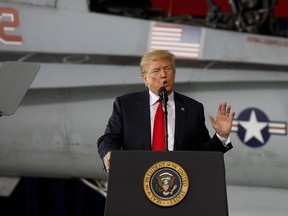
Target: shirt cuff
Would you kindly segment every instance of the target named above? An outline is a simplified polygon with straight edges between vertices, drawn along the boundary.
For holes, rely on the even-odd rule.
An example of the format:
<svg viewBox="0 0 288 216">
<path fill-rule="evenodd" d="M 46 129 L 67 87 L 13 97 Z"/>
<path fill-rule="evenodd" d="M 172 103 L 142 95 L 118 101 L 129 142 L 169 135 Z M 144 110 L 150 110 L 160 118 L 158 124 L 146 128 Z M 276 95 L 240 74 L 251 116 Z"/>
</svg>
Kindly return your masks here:
<svg viewBox="0 0 288 216">
<path fill-rule="evenodd" d="M 227 139 L 222 137 L 217 133 L 216 134 L 216 135 L 218 138 L 226 148 L 227 144 L 229 144 L 231 142 L 230 137 L 230 135 Z"/>
</svg>

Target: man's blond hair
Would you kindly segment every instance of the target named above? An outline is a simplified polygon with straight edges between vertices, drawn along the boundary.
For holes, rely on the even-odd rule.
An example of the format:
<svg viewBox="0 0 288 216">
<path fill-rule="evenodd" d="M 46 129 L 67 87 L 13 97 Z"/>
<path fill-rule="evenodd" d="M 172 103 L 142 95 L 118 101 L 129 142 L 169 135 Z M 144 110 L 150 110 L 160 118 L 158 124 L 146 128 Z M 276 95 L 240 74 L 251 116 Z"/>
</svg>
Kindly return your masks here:
<svg viewBox="0 0 288 216">
<path fill-rule="evenodd" d="M 173 54 L 166 50 L 155 50 L 150 52 L 149 52 L 143 55 L 143 56 L 140 62 L 141 74 L 146 74 L 147 72 L 147 68 L 151 62 L 161 60 L 165 60 L 170 62 L 172 66 L 174 71 L 175 71 L 175 58 Z"/>
</svg>

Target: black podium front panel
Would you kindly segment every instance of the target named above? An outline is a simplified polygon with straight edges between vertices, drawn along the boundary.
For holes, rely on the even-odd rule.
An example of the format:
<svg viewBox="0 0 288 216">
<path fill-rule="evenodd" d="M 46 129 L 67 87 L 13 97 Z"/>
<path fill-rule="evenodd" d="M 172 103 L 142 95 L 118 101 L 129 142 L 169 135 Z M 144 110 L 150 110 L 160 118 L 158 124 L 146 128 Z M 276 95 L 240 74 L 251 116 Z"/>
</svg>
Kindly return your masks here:
<svg viewBox="0 0 288 216">
<path fill-rule="evenodd" d="M 224 216 L 228 215 L 224 160 L 223 153 L 217 152 L 206 152 L 176 151 L 170 152 L 136 151 L 113 151 L 112 153 L 108 184 L 108 193 L 105 210 L 105 216 L 167 216 L 171 215 L 209 216 Z M 150 167 L 162 161 L 170 161 L 178 164 L 184 169 L 187 174 L 189 182 L 189 188 L 184 198 L 176 205 L 165 207 L 157 205 L 150 200 L 145 193 L 143 183 L 145 175 Z"/>
</svg>

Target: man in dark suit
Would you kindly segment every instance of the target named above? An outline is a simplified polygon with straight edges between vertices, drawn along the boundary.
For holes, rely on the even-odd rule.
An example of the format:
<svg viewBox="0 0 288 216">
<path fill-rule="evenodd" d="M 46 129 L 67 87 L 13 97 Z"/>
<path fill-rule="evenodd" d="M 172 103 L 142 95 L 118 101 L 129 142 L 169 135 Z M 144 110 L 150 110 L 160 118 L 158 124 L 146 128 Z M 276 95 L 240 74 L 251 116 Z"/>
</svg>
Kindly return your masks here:
<svg viewBox="0 0 288 216">
<path fill-rule="evenodd" d="M 159 97 L 159 89 L 164 86 L 167 91 L 168 96 L 167 109 L 167 118 L 168 150 L 195 151 L 219 151 L 226 152 L 232 148 L 229 137 L 235 112 L 230 113 L 231 107 L 226 104 L 219 104 L 216 119 L 210 116 L 210 121 L 215 131 L 214 135 L 211 139 L 205 124 L 204 109 L 202 104 L 193 99 L 173 91 L 176 73 L 174 59 L 174 57 L 169 51 L 157 50 L 148 53 L 143 56 L 140 63 L 142 79 L 149 90 L 129 94 L 117 97 L 114 103 L 112 115 L 109 120 L 104 135 L 99 138 L 97 143 L 100 156 L 103 160 L 106 170 L 109 170 L 111 154 L 111 150 L 151 150 L 153 132 L 154 118 Z"/>
</svg>

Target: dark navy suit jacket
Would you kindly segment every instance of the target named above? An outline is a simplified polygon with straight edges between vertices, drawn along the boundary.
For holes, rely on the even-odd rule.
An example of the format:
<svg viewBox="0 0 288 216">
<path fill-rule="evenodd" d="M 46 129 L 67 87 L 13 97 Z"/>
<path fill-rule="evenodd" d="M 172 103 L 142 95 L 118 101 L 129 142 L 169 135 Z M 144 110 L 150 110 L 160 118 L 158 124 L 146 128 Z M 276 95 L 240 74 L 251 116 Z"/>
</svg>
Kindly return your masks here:
<svg viewBox="0 0 288 216">
<path fill-rule="evenodd" d="M 99 155 L 103 158 L 108 151 L 124 149 L 122 150 L 151 150 L 151 131 L 150 118 L 149 91 L 147 90 L 117 97 L 114 103 L 112 114 L 108 122 L 104 135 L 99 138 L 97 143 Z M 231 142 L 225 147 L 215 134 L 211 139 L 205 125 L 204 110 L 203 105 L 195 100 L 174 91 L 175 109 L 175 126 L 174 149 L 176 151 L 220 151 L 225 152 L 232 148 Z"/>
</svg>

